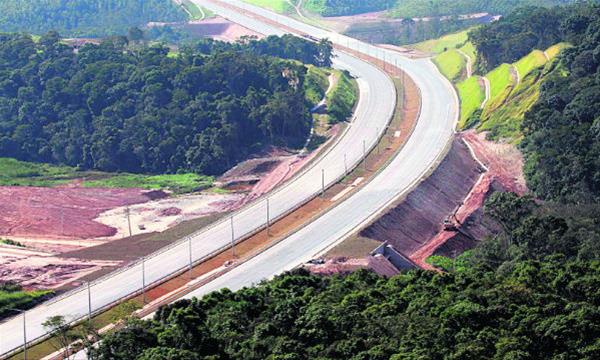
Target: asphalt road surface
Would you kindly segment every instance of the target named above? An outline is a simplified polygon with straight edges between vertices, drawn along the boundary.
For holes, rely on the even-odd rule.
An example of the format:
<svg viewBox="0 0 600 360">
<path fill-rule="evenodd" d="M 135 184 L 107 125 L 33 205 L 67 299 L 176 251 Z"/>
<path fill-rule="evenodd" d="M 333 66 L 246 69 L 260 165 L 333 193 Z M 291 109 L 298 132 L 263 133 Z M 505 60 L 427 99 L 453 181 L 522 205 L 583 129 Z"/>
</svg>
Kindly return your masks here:
<svg viewBox="0 0 600 360">
<path fill-rule="evenodd" d="M 244 8 L 246 14 L 254 13 L 281 23 L 287 26 L 320 38 L 328 38 L 335 43 L 356 49 L 393 64 L 397 64 L 407 72 L 421 90 L 422 98 L 422 108 L 419 120 L 414 132 L 403 149 L 393 161 L 367 185 L 342 203 L 275 246 L 193 292 L 186 297 L 197 297 L 224 288 L 235 290 L 260 282 L 304 263 L 369 221 L 399 196 L 406 192 L 427 173 L 444 152 L 445 147 L 452 137 L 458 114 L 458 102 L 456 94 L 451 85 L 428 59 L 410 60 L 392 51 L 388 51 L 275 14 L 261 8 L 230 0 L 228 3 Z M 208 0 L 195 0 L 195 2 L 231 20 L 261 33 L 271 34 L 271 27 L 226 8 L 221 7 Z M 385 106 L 390 99 L 376 89 L 375 100 L 377 106 Z M 354 147 L 360 148 L 360 143 L 354 143 Z"/>
<path fill-rule="evenodd" d="M 269 195 L 270 214 L 273 218 L 286 213 L 321 191 L 321 172 L 324 170 L 326 185 L 335 184 L 345 173 L 344 157 L 350 168 L 359 163 L 363 155 L 363 143 L 368 149 L 374 146 L 392 116 L 396 99 L 393 84 L 385 74 L 373 66 L 345 54 L 336 53 L 335 66 L 347 69 L 359 79 L 360 99 L 355 116 L 345 135 L 331 149 L 295 178 Z M 80 319 L 87 316 L 91 298 L 91 310 L 95 311 L 141 289 L 143 285 L 154 283 L 174 272 L 185 268 L 189 262 L 190 242 L 192 257 L 195 261 L 228 245 L 232 238 L 231 221 L 227 219 L 191 237 L 180 242 L 156 255 L 108 277 L 95 282 L 90 287 L 90 297 L 86 287 L 77 290 L 43 304 L 27 312 L 27 340 L 31 341 L 47 334 L 42 324 L 49 316 L 62 315 L 68 320 Z M 266 199 L 260 199 L 234 214 L 233 227 L 234 238 L 238 239 L 263 227 L 266 222 Z M 23 342 L 23 319 L 19 316 L 0 324 L 0 355 L 22 346 Z M 247 18 L 243 24 L 269 34 L 282 34 L 283 32 Z M 418 68 L 425 72 L 436 87 L 441 83 L 430 64 L 424 63 Z M 291 246 L 290 253 L 301 252 L 302 258 L 308 257 L 313 248 Z M 256 277 L 240 279 L 242 284 L 249 284 L 262 278 L 258 272 Z M 429 161 L 419 153 L 420 149 L 414 149 L 415 162 Z M 347 229 L 355 225 L 349 217 L 338 224 Z M 371 207 L 365 207 L 363 212 L 360 207 L 355 210 L 367 216 Z M 438 136 L 427 143 L 437 143 L 445 141 Z M 276 262 L 272 268 L 274 273 L 280 271 L 281 266 Z M 410 172 L 403 175 L 415 179 L 419 174 Z M 323 244 L 330 236 L 321 237 Z M 450 127 L 446 126 L 446 135 L 450 134 Z M 380 189 L 383 194 L 388 190 Z"/>
</svg>

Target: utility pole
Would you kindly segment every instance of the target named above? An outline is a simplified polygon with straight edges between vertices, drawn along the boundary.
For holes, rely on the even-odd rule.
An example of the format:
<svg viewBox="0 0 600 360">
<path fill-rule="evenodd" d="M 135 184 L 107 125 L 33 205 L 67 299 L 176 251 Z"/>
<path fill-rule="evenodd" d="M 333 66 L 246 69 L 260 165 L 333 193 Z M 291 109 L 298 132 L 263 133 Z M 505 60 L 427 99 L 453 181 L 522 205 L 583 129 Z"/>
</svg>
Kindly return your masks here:
<svg viewBox="0 0 600 360">
<path fill-rule="evenodd" d="M 130 215 L 130 209 L 128 205 L 126 208 L 126 213 L 128 226 L 129 236 L 130 238 L 132 235 L 132 231 Z"/>
<path fill-rule="evenodd" d="M 321 172 L 322 178 L 322 186 L 321 197 L 324 198 L 325 190 L 325 171 L 323 168 Z"/>
<path fill-rule="evenodd" d="M 88 320 L 91 321 L 92 317 L 92 312 L 91 293 L 91 286 L 89 281 L 87 281 L 87 285 L 88 301 Z"/>
<path fill-rule="evenodd" d="M 143 257 L 142 260 L 141 269 L 142 267 L 142 289 L 143 301 L 143 305 L 146 305 L 146 293 L 145 289 L 146 285 L 145 274 L 145 257 Z"/>
<path fill-rule="evenodd" d="M 192 249 L 192 239 L 190 235 L 188 238 L 188 243 L 189 261 L 189 280 L 191 281 L 193 277 L 192 271 L 193 269 Z"/>
<path fill-rule="evenodd" d="M 268 196 L 266 199 L 266 227 L 267 237 L 271 236 L 270 235 L 270 200 Z"/>
<path fill-rule="evenodd" d="M 348 154 L 344 153 L 344 167 L 345 171 L 344 174 L 346 178 L 348 175 L 347 157 L 347 155 Z"/>
<path fill-rule="evenodd" d="M 232 255 L 234 259 L 236 257 L 235 246 L 235 236 L 234 227 L 233 216 L 230 217 L 231 233 L 231 239 Z"/>
<path fill-rule="evenodd" d="M 377 141 L 376 145 L 377 149 L 377 155 L 380 155 L 380 147 L 379 145 L 380 141 L 375 140 Z M 379 137 L 379 130 L 377 126 L 376 131 L 376 139 L 380 138 Z"/>
<path fill-rule="evenodd" d="M 64 208 L 61 208 L 61 235 L 63 236 L 65 235 L 64 230 Z"/>
<path fill-rule="evenodd" d="M 27 360 L 27 341 L 26 322 L 26 311 L 14 308 L 10 309 L 7 310 L 11 311 L 15 311 L 22 314 L 23 322 L 23 350 L 24 360 Z"/>
<path fill-rule="evenodd" d="M 363 170 L 366 170 L 366 162 L 367 158 L 366 153 L 366 140 L 363 140 Z"/>
</svg>

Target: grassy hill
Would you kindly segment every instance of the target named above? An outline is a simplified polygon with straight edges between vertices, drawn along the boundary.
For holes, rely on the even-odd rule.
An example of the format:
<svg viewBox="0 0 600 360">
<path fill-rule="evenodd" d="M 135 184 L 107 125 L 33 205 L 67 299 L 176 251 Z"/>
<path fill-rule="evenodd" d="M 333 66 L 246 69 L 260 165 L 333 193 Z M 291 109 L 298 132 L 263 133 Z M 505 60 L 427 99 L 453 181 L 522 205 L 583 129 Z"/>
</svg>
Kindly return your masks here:
<svg viewBox="0 0 600 360">
<path fill-rule="evenodd" d="M 467 30 L 411 45 L 412 48 L 435 55 L 432 59 L 442 74 L 448 78 L 455 86 L 458 93 L 461 105 L 459 128 L 463 129 L 475 126 L 482 131 L 489 131 L 492 138 L 509 138 L 516 142 L 520 141 L 521 135 L 519 129 L 525 113 L 536 101 L 539 95 L 539 87 L 542 81 L 553 69 L 552 61 L 568 44 L 560 43 L 545 50 L 533 50 L 527 55 L 512 64 L 502 64 L 483 76 L 474 75 L 466 79 L 466 68 L 469 58 L 472 64 L 476 62 L 477 50 L 468 39 Z M 489 99 L 485 102 L 486 95 L 485 80 L 489 82 Z"/>
</svg>

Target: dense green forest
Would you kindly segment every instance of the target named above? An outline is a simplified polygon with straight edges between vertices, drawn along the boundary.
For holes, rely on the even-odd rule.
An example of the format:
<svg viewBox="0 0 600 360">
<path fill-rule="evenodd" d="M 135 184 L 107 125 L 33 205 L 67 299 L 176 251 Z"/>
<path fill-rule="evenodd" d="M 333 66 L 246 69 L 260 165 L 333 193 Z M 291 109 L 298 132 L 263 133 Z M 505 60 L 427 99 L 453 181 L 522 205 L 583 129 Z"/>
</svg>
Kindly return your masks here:
<svg viewBox="0 0 600 360">
<path fill-rule="evenodd" d="M 0 31 L 11 32 L 25 32 L 37 34 L 42 34 L 54 29 L 67 36 L 82 37 L 113 35 L 126 33 L 131 26 L 141 26 L 151 22 L 168 22 L 183 21 L 187 19 L 186 13 L 171 0 L 71 0 L 67 1 L 47 0 L 1 0 L 0 5 Z"/>
<path fill-rule="evenodd" d="M 423 17 L 457 15 L 462 15 L 475 13 L 486 12 L 497 15 L 503 15 L 512 12 L 515 8 L 525 6 L 549 6 L 569 4 L 575 0 L 498 0 L 494 1 L 482 0 L 433 0 L 429 1 L 417 0 L 375 0 L 367 1 L 345 0 L 308 0 L 303 3 L 306 9 L 324 16 L 343 16 L 390 9 L 390 15 L 394 17 Z"/>
<path fill-rule="evenodd" d="M 538 207 L 530 198 L 519 198 L 512 194 L 498 192 L 486 205 L 487 213 L 502 223 L 505 232 L 455 260 L 448 260 L 446 273 L 417 270 L 386 279 L 363 270 L 347 276 L 321 277 L 297 271 L 237 292 L 223 290 L 198 299 L 181 301 L 159 310 L 153 321 L 133 321 L 123 330 L 104 339 L 98 351 L 100 359 L 447 359 L 597 359 L 600 354 L 600 209 L 596 207 L 581 215 L 580 209 Z"/>
<path fill-rule="evenodd" d="M 152 173 L 169 173 L 189 171 L 211 175 L 221 173 L 249 154 L 268 144 L 296 147 L 304 144 L 312 125 L 303 85 L 306 69 L 303 64 L 257 53 L 257 48 L 265 47 L 259 52 L 293 58 L 298 56 L 314 65 L 330 64 L 331 43 L 316 44 L 290 37 L 281 39 L 270 38 L 233 49 L 203 54 L 194 47 L 183 48 L 179 56 L 169 56 L 169 48 L 159 45 L 148 47 L 126 47 L 127 38 L 113 38 L 98 45 L 86 45 L 77 52 L 62 43 L 57 33 L 51 31 L 35 43 L 29 35 L 11 34 L 0 35 L 0 156 L 27 161 L 66 164 L 84 169 Z"/>
<path fill-rule="evenodd" d="M 543 9 L 539 8 L 527 8 L 519 10 L 496 23 L 472 31 L 468 36 L 478 50 L 477 68 L 481 71 L 486 71 L 504 62 L 510 63 L 534 49 L 544 49 L 548 46 L 563 41 L 573 46 L 565 50 L 540 89 L 540 98 L 530 111 L 526 113 L 521 130 L 524 136 L 522 147 L 526 160 L 525 171 L 530 189 L 541 199 L 580 203 L 600 202 L 600 196 L 600 19 L 600 6 L 592 4 L 579 4 L 564 8 Z"/>
<path fill-rule="evenodd" d="M 600 5 L 591 7 L 584 7 L 572 16 L 566 18 L 561 22 L 560 29 L 565 40 L 575 46 L 565 50 L 561 58 L 560 67 L 542 86 L 539 101 L 526 115 L 522 127 L 525 137 L 522 146 L 526 159 L 525 169 L 529 186 L 537 196 L 546 199 L 579 203 L 600 202 Z"/>
<path fill-rule="evenodd" d="M 562 20 L 568 17 L 568 13 L 575 11 L 573 7 L 568 10 L 558 7 L 548 9 L 537 7 L 526 7 L 518 9 L 509 15 L 487 26 L 476 28 L 470 32 L 469 38 L 478 50 L 477 69 L 484 73 L 493 69 L 503 63 L 513 63 L 527 54 L 534 49 L 545 49 L 564 40 L 564 32 L 561 27 Z"/>
<path fill-rule="evenodd" d="M 543 6 L 548 7 L 558 5 L 563 5 L 575 2 L 575 0 L 497 0 L 493 1 L 485 0 L 432 0 L 428 1 L 418 0 L 397 0 L 397 4 L 390 13 L 394 16 L 401 17 L 421 17 L 436 16 L 461 15 L 484 12 L 487 12 L 494 15 L 505 15 L 511 13 L 515 8 L 530 6 Z"/>
<path fill-rule="evenodd" d="M 367 1 L 345 0 L 308 0 L 304 2 L 304 7 L 311 12 L 317 13 L 323 16 L 336 16 L 351 15 L 375 11 L 387 10 L 393 6 L 396 2 L 396 0 L 373 0 Z"/>
</svg>

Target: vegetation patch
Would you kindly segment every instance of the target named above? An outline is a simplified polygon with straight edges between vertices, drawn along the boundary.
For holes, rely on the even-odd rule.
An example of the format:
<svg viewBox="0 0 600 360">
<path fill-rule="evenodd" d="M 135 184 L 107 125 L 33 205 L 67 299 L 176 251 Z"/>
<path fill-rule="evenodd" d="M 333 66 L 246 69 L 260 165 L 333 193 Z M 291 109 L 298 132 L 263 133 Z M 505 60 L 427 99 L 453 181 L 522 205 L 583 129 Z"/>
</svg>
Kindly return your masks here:
<svg viewBox="0 0 600 360">
<path fill-rule="evenodd" d="M 466 61 L 465 57 L 461 54 L 455 49 L 450 49 L 434 57 L 433 61 L 437 66 L 442 74 L 446 77 L 453 82 L 458 81 L 465 76 L 465 71 Z"/>
<path fill-rule="evenodd" d="M 305 97 L 312 107 L 316 105 L 326 96 L 326 92 L 329 87 L 329 78 L 328 78 L 331 73 L 330 71 L 326 69 L 313 66 L 308 66 L 307 74 L 304 86 L 305 86 Z"/>
<path fill-rule="evenodd" d="M 334 70 L 337 74 L 338 78 L 338 82 L 332 91 L 327 96 L 327 109 L 332 123 L 345 121 L 351 117 L 358 98 L 358 86 L 355 81 L 348 72 L 342 71 Z"/>
<path fill-rule="evenodd" d="M 526 76 L 533 70 L 544 65 L 547 61 L 546 57 L 543 51 L 535 50 L 515 63 L 514 65 L 518 72 L 522 80 Z"/>
<path fill-rule="evenodd" d="M 464 30 L 456 33 L 446 35 L 439 38 L 429 40 L 422 42 L 416 44 L 410 45 L 410 47 L 421 51 L 429 53 L 440 54 L 450 49 L 456 48 L 466 43 L 468 39 L 468 30 Z"/>
<path fill-rule="evenodd" d="M 258 6 L 266 8 L 281 14 L 286 13 L 293 11 L 292 5 L 286 0 L 243 0 L 246 2 Z"/>
<path fill-rule="evenodd" d="M 460 100 L 461 112 L 459 124 L 459 128 L 465 128 L 469 119 L 478 108 L 479 110 L 485 98 L 485 91 L 481 85 L 481 78 L 476 76 L 471 76 L 471 77 L 461 82 L 456 85 Z"/>
<path fill-rule="evenodd" d="M 508 96 L 507 92 L 514 84 L 514 80 L 510 70 L 510 65 L 506 64 L 502 64 L 502 65 L 496 68 L 486 75 L 487 79 L 489 80 L 490 86 L 490 103 L 498 99 L 496 98 L 503 96 Z"/>
<path fill-rule="evenodd" d="M 25 161 L 63 164 L 86 170 L 148 174 L 179 173 L 219 174 L 268 144 L 293 148 L 303 146 L 310 131 L 311 119 L 304 92 L 305 64 L 330 67 L 332 46 L 327 40 L 317 44 L 294 36 L 273 37 L 241 43 L 199 42 L 181 49 L 187 56 L 169 57 L 169 47 L 160 44 L 142 47 L 128 46 L 124 38 L 111 38 L 98 45 L 86 45 L 76 52 L 61 42 L 58 33 L 47 33 L 37 44 L 26 34 L 7 34 L 0 36 L 0 64 L 5 71 L 0 72 L 0 111 L 3 115 L 0 131 L 0 154 Z M 46 68 L 49 73 L 29 69 Z"/>
<path fill-rule="evenodd" d="M 162 189 L 167 189 L 177 193 L 185 193 L 203 190 L 209 188 L 215 182 L 213 177 L 189 173 L 185 174 L 150 175 L 128 174 L 124 174 L 112 175 L 103 179 L 85 181 L 83 185 L 87 187 L 122 188 Z"/>
<path fill-rule="evenodd" d="M 186 13 L 172 1 L 158 0 L 76 0 L 62 1 L 40 0 L 33 1 L 11 0 L 1 0 L 0 5 L 0 31 L 9 32 L 24 32 L 42 34 L 53 29 L 71 37 L 89 37 L 124 34 L 130 27 L 143 26 L 152 21 L 171 22 L 185 21 L 188 17 Z"/>
<path fill-rule="evenodd" d="M 182 0 L 181 4 L 189 15 L 190 16 L 190 20 L 201 20 L 205 18 L 207 16 L 205 12 L 207 10 L 201 8 L 190 0 Z"/>
<path fill-rule="evenodd" d="M 14 309 L 21 310 L 25 310 L 30 308 L 50 297 L 54 293 L 51 291 L 42 290 L 30 291 L 25 291 L 20 285 L 9 282 L 0 283 L 0 320 L 12 315 L 16 315 L 19 313 Z"/>
</svg>

